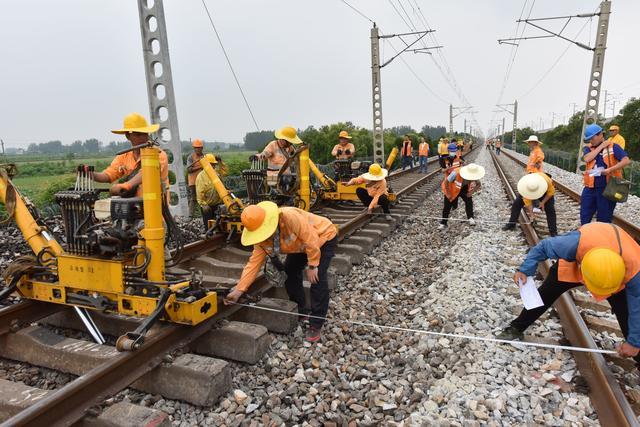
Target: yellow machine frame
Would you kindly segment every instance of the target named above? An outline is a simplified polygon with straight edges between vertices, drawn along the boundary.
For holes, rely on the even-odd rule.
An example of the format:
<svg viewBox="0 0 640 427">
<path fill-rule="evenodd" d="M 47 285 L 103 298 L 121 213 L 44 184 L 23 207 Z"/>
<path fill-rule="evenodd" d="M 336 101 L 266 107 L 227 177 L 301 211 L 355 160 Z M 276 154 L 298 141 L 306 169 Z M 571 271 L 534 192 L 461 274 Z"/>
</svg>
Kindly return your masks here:
<svg viewBox="0 0 640 427">
<path fill-rule="evenodd" d="M 203 170 L 209 178 L 214 188 L 225 205 L 227 209 L 228 215 L 221 224 L 222 230 L 227 233 L 231 233 L 235 232 L 240 233 L 242 230 L 242 225 L 240 221 L 240 215 L 245 206 L 240 199 L 227 190 L 227 189 L 213 166 L 218 163 L 214 155 L 209 153 L 199 160 L 201 166 Z M 210 221 L 208 228 L 214 227 L 214 222 Z"/>
<path fill-rule="evenodd" d="M 57 281 L 34 280 L 24 273 L 17 282 L 16 290 L 24 297 L 45 302 L 97 309 L 92 303 L 96 298 L 110 300 L 106 308 L 117 303 L 116 312 L 124 315 L 142 317 L 155 316 L 176 323 L 195 325 L 217 313 L 217 293 L 205 292 L 203 297 L 193 300 L 180 300 L 175 293 L 192 285 L 191 279 L 178 283 L 167 283 L 165 276 L 164 240 L 165 234 L 162 213 L 162 196 L 159 155 L 160 151 L 149 143 L 140 149 L 143 193 L 144 227 L 140 233 L 139 246 L 143 246 L 149 255 L 146 273 L 144 278 L 163 292 L 163 298 L 156 295 L 134 295 L 126 289 L 125 271 L 127 267 L 135 267 L 136 256 L 114 260 L 66 253 L 45 227 L 38 224 L 28 207 L 28 202 L 16 192 L 13 216 L 25 239 L 35 253 L 39 254 L 45 248 L 56 265 L 51 270 L 57 274 Z M 5 173 L 0 182 L 0 200 L 6 204 L 8 189 L 13 186 Z M 135 346 L 130 344 L 126 349 L 135 349 L 141 342 L 141 335 L 133 333 L 138 342 Z M 165 301 L 163 308 L 160 301 Z M 89 302 L 89 297 L 95 298 Z"/>
</svg>

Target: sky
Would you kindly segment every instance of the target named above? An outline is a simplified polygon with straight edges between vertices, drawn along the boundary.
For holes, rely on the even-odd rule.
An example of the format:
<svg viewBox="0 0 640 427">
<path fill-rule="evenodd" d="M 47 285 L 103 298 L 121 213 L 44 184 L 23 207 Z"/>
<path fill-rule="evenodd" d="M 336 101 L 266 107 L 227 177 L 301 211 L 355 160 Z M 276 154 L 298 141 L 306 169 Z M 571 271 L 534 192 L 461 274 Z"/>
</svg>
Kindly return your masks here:
<svg viewBox="0 0 640 427">
<path fill-rule="evenodd" d="M 426 46 L 443 45 L 434 55 L 406 52 L 382 69 L 382 101 L 384 126 L 410 125 L 419 130 L 424 124 L 448 126 L 450 103 L 455 107 L 472 106 L 472 114 L 460 114 L 454 120 L 454 129 L 462 131 L 465 117 L 470 125 L 474 119 L 486 136 L 505 117 L 507 130 L 511 129 L 513 118 L 507 113 L 494 113 L 496 103 L 519 102 L 519 127 L 547 128 L 568 119 L 574 108 L 583 109 L 593 53 L 557 38 L 522 40 L 513 59 L 514 46 L 497 43 L 498 38 L 515 37 L 519 16 L 535 18 L 595 12 L 600 2 L 589 0 L 447 0 L 346 0 L 367 17 L 376 22 L 384 35 L 425 29 L 427 23 L 435 32 L 425 38 Z M 33 0 L 28 2 L 0 0 L 0 136 L 7 146 L 25 147 L 30 143 L 60 139 L 65 143 L 92 138 L 106 142 L 119 139 L 109 131 L 120 127 L 125 114 L 136 111 L 149 116 L 137 5 L 133 0 L 90 1 L 86 0 Z M 339 0 L 205 0 L 260 129 L 273 129 L 288 125 L 303 128 L 347 121 L 363 127 L 372 128 L 370 33 L 372 23 Z M 256 130 L 207 17 L 201 0 L 164 0 L 164 4 L 180 135 L 181 139 L 200 138 L 210 141 L 241 142 L 245 133 Z M 611 116 L 614 98 L 618 110 L 631 96 L 640 96 L 639 58 L 633 47 L 640 38 L 640 2 L 633 0 L 613 0 L 602 87 L 610 92 L 607 116 Z M 567 36 L 593 46 L 597 19 L 572 19 L 564 31 Z M 384 60 L 393 56 L 403 43 L 396 38 L 380 41 Z M 547 21 L 540 25 L 558 31 L 565 21 Z M 528 25 L 523 36 L 535 36 L 543 33 Z M 512 68 L 505 82 L 508 65 Z"/>
</svg>

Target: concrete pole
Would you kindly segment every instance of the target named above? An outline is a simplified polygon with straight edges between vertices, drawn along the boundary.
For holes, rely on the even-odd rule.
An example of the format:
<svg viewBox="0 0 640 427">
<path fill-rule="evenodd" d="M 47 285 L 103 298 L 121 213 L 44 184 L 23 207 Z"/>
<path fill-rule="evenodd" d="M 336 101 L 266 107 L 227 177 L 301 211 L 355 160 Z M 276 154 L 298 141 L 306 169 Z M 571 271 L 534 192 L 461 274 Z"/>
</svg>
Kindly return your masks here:
<svg viewBox="0 0 640 427">
<path fill-rule="evenodd" d="M 583 149 L 586 145 L 583 140 L 585 128 L 589 124 L 594 123 L 597 119 L 598 105 L 600 97 L 602 83 L 602 79 L 610 14 L 611 6 L 611 1 L 607 0 L 601 2 L 598 23 L 597 27 L 595 48 L 593 52 L 593 56 L 585 109 L 582 128 L 579 137 L 579 147 L 577 155 L 577 162 L 576 173 L 583 173 L 586 165 L 583 159 Z"/>
<path fill-rule="evenodd" d="M 517 135 L 517 123 L 518 107 L 518 103 L 516 99 L 514 102 L 513 127 L 512 136 L 512 149 L 515 151 L 517 147 L 516 143 Z"/>
<path fill-rule="evenodd" d="M 450 117 L 449 124 L 449 137 L 452 137 L 453 135 L 453 108 L 452 104 L 450 104 L 449 113 L 449 119 Z"/>
<path fill-rule="evenodd" d="M 502 120 L 502 136 L 501 141 L 504 142 L 504 137 L 506 132 L 505 127 L 505 117 L 503 117 Z"/>
<path fill-rule="evenodd" d="M 382 107 L 381 74 L 380 70 L 379 31 L 375 22 L 370 34 L 371 44 L 372 78 L 372 95 L 373 117 L 373 154 L 374 162 L 384 166 L 385 162 L 384 155 L 384 141 Z"/>
<path fill-rule="evenodd" d="M 170 208 L 173 215 L 182 216 L 189 216 L 187 184 L 184 173 L 184 169 L 174 93 L 166 27 L 163 4 L 163 0 L 156 0 L 151 7 L 147 7 L 148 2 L 144 0 L 138 0 L 138 6 L 144 63 L 151 122 L 161 124 L 157 136 L 160 143 L 160 148 L 171 153 L 169 167 L 176 179 L 174 184 L 170 185 Z"/>
</svg>

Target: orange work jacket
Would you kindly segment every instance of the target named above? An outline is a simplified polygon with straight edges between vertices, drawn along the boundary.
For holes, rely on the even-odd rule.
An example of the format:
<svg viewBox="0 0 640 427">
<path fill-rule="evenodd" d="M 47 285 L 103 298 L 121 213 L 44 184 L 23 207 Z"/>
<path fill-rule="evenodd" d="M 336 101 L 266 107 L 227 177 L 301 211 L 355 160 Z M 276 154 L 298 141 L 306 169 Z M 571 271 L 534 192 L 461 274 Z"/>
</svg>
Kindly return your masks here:
<svg viewBox="0 0 640 427">
<path fill-rule="evenodd" d="M 429 147 L 428 143 L 424 142 L 419 144 L 419 156 L 428 156 L 429 151 Z"/>
<path fill-rule="evenodd" d="M 586 167 L 583 176 L 583 182 L 585 187 L 593 188 L 595 184 L 595 177 L 589 175 L 587 171 L 596 167 L 596 157 L 591 161 L 586 163 Z M 618 162 L 614 155 L 613 149 L 613 145 L 611 143 L 607 148 L 603 149 L 601 153 L 604 161 L 608 168 L 609 168 L 617 164 Z M 622 178 L 622 169 L 618 169 L 611 174 L 606 175 L 607 182 L 611 176 Z M 589 147 L 592 152 L 596 148 Z"/>
<path fill-rule="evenodd" d="M 577 230 L 581 233 L 576 254 L 576 261 L 572 262 L 560 259 L 558 265 L 558 278 L 560 282 L 581 283 L 585 283 L 580 270 L 580 264 L 589 250 L 596 248 L 606 248 L 614 251 L 622 256 L 625 266 L 625 273 L 622 285 L 615 293 L 621 291 L 625 286 L 640 270 L 640 247 L 631 236 L 615 225 L 608 223 L 593 222 L 582 226 Z M 598 300 L 605 299 L 611 295 L 592 295 Z M 617 234 L 621 240 L 619 245 Z"/>
<path fill-rule="evenodd" d="M 412 147 L 411 142 L 403 142 L 403 144 L 401 154 L 403 156 L 411 156 L 412 154 Z"/>
<path fill-rule="evenodd" d="M 532 150 L 529 155 L 528 162 L 526 168 L 526 172 L 529 173 L 542 172 L 543 168 L 544 157 L 544 153 L 539 146 Z"/>
</svg>

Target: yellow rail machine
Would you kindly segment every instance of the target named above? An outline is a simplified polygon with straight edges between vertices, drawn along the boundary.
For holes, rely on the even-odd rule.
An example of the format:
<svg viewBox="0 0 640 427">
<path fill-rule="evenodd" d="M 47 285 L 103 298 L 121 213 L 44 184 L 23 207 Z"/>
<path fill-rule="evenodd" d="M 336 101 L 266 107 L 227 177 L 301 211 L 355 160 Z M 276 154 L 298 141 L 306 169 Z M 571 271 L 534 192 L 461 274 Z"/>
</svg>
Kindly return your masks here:
<svg viewBox="0 0 640 427">
<path fill-rule="evenodd" d="M 136 350 L 144 341 L 144 335 L 158 319 L 193 326 L 217 313 L 217 294 L 203 289 L 194 272 L 190 277 L 169 275 L 165 271 L 165 224 L 170 231 L 175 224 L 168 211 L 165 195 L 161 188 L 159 155 L 160 151 L 152 141 L 139 148 L 141 153 L 142 197 L 100 199 L 101 191 L 93 187 L 90 167 L 79 167 L 75 189 L 56 193 L 56 200 L 61 208 L 64 225 L 65 243 L 61 246 L 46 228 L 33 207 L 13 186 L 7 172 L 3 173 L 0 182 L 0 198 L 37 257 L 23 258 L 7 269 L 5 280 L 10 285 L 1 293 L 0 299 L 15 291 L 25 298 L 136 317 L 146 318 L 137 329 L 118 338 L 116 346 L 118 350 Z"/>
</svg>

